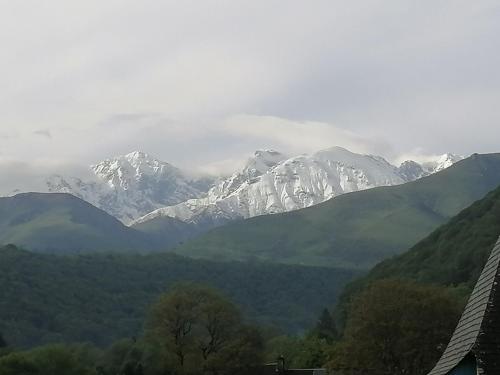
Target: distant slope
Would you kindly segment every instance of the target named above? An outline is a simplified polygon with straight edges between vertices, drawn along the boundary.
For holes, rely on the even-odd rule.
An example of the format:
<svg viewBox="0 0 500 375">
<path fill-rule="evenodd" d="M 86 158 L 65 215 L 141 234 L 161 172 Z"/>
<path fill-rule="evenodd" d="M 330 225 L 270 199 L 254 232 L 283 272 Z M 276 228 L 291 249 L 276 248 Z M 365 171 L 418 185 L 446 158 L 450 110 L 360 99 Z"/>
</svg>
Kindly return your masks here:
<svg viewBox="0 0 500 375">
<path fill-rule="evenodd" d="M 361 290 L 377 280 L 393 278 L 413 280 L 422 283 L 428 283 L 454 287 L 461 287 L 466 294 L 472 290 L 500 234 L 500 186 L 482 199 L 477 201 L 454 217 L 447 223 L 441 226 L 405 253 L 386 260 L 377 265 L 366 275 L 348 284 L 343 292 L 336 310 L 339 318 L 343 321 L 347 312 L 348 301 Z"/>
<path fill-rule="evenodd" d="M 322 309 L 335 303 L 338 294 L 342 287 L 355 276 L 352 271 L 255 263 L 220 263 L 184 258 L 172 254 L 136 255 L 86 255 L 64 256 L 31 253 L 9 246 L 0 249 L 0 330 L 8 342 L 16 346 L 31 346 L 49 342 L 92 342 L 99 345 L 106 345 L 120 338 L 134 336 L 140 333 L 149 305 L 173 284 L 180 281 L 196 281 L 219 288 L 242 307 L 247 318 L 262 324 L 275 325 L 291 333 L 300 332 L 312 326 Z"/>
<path fill-rule="evenodd" d="M 385 261 L 376 266 L 368 275 L 366 279 L 378 279 L 391 277 L 408 278 L 421 282 L 434 283 L 445 285 L 457 285 L 464 284 L 469 287 L 473 287 L 482 270 L 492 249 L 500 235 L 500 187 L 461 212 L 446 224 L 440 227 L 405 253 L 401 255 Z"/>
<path fill-rule="evenodd" d="M 473 202 L 500 185 L 500 154 L 475 155 L 438 173 L 404 185 L 378 188 L 342 195 L 317 206 L 289 213 L 257 217 L 216 229 L 175 249 L 180 254 L 194 257 L 233 260 L 255 259 L 285 263 L 344 267 L 365 269 L 390 256 L 404 251 Z"/>
<path fill-rule="evenodd" d="M 12 243 L 31 250 L 61 252 L 72 252 L 104 250 L 109 251 L 123 251 L 152 249 L 155 244 L 143 234 L 127 227 L 110 215 L 86 202 L 69 194 L 51 193 L 25 193 L 10 197 L 0 198 L 0 244 Z"/>
<path fill-rule="evenodd" d="M 180 244 L 204 233 L 210 229 L 201 224 L 188 223 L 172 217 L 164 216 L 160 216 L 144 222 L 135 223 L 129 227 L 142 233 L 148 237 L 148 241 L 152 241 L 159 250 L 165 250 Z"/>
</svg>

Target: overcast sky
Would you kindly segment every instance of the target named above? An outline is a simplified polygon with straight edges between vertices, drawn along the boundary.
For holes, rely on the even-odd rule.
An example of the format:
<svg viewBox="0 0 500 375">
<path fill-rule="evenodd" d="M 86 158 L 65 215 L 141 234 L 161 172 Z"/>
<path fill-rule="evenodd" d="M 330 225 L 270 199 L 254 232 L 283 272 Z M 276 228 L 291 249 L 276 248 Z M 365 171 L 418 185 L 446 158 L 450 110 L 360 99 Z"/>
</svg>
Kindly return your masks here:
<svg viewBox="0 0 500 375">
<path fill-rule="evenodd" d="M 360 152 L 380 154 L 395 162 L 401 155 L 488 152 L 500 151 L 500 1 L 474 0 L 295 1 L 127 0 L 0 0 L 0 179 L 14 176 L 14 170 L 49 169 L 65 164 L 89 164 L 111 156 L 140 149 L 181 167 L 230 168 L 256 148 L 273 148 L 289 153 L 301 153 L 338 145 Z"/>
</svg>

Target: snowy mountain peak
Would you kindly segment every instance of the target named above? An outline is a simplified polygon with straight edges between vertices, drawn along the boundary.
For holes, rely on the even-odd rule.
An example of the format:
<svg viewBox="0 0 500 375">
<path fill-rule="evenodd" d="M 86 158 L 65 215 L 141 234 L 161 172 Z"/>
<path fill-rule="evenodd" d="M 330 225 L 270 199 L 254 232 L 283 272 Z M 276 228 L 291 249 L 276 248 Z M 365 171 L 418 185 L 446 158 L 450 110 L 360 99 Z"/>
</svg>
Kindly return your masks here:
<svg viewBox="0 0 500 375">
<path fill-rule="evenodd" d="M 173 170 L 179 170 L 170 164 L 159 160 L 144 152 L 140 151 L 135 151 L 126 155 L 117 157 L 114 159 L 117 161 L 121 161 L 125 160 L 127 162 L 132 166 L 137 169 L 150 170 L 156 171 L 157 168 L 169 168 Z"/>
<path fill-rule="evenodd" d="M 379 156 L 362 154 L 355 153 L 344 148 L 339 146 L 335 146 L 330 148 L 319 151 L 313 154 L 313 157 L 320 159 L 328 160 L 332 160 L 336 162 L 342 163 L 353 166 L 357 164 L 362 164 L 371 159 L 382 163 L 386 165 L 391 165 L 385 159 Z"/>
<path fill-rule="evenodd" d="M 140 151 L 134 151 L 127 154 L 123 157 L 125 158 L 132 161 L 133 160 L 138 160 L 153 159 L 147 153 Z"/>
<path fill-rule="evenodd" d="M 401 176 L 407 181 L 411 181 L 436 173 L 445 169 L 451 166 L 455 163 L 459 161 L 464 159 L 464 157 L 455 154 L 447 153 L 442 155 L 436 156 L 420 164 L 412 160 L 408 160 L 403 162 L 398 169 Z"/>
<path fill-rule="evenodd" d="M 158 160 L 143 152 L 136 151 L 123 156 L 118 156 L 111 159 L 107 159 L 91 167 L 95 174 L 107 183 L 111 188 L 127 190 L 140 183 L 146 178 L 161 179 L 167 178 L 170 179 L 182 178 L 182 173 L 178 169 L 167 163 Z"/>
<path fill-rule="evenodd" d="M 273 150 L 258 150 L 254 152 L 254 156 L 248 159 L 242 172 L 242 174 L 246 175 L 249 177 L 256 177 L 261 175 L 274 166 L 283 160 L 288 159 L 285 155 L 277 151 Z"/>
<path fill-rule="evenodd" d="M 339 146 L 333 146 L 316 152 L 315 154 L 323 153 L 327 153 L 341 155 L 343 154 L 348 155 L 359 155 L 343 147 Z"/>
<path fill-rule="evenodd" d="M 91 167 L 95 179 L 58 176 L 53 176 L 46 180 L 49 192 L 65 192 L 73 194 L 108 212 L 126 223 L 146 221 L 157 216 L 169 216 L 188 222 L 216 225 L 235 219 L 289 211 L 311 206 L 342 194 L 382 186 L 397 185 L 420 178 L 447 168 L 462 157 L 452 154 L 447 154 L 428 159 L 423 165 L 413 161 L 404 162 L 398 169 L 380 156 L 359 154 L 337 146 L 308 155 L 288 156 L 274 150 L 257 150 L 247 161 L 244 167 L 229 177 L 215 181 L 210 178 L 195 178 L 169 164 L 140 151 L 136 151 L 102 161 Z"/>
<path fill-rule="evenodd" d="M 412 181 L 428 175 L 428 172 L 424 171 L 423 166 L 412 160 L 407 160 L 402 163 L 398 169 L 399 173 L 405 181 Z"/>
<path fill-rule="evenodd" d="M 77 196 L 101 208 L 126 223 L 159 208 L 203 196 L 212 185 L 206 178 L 195 179 L 170 164 L 159 160 L 143 152 L 135 151 L 128 154 L 104 160 L 90 167 L 96 177 L 94 182 L 73 177 L 51 176 L 47 181 L 47 187 L 49 192 L 66 192 Z"/>
<path fill-rule="evenodd" d="M 188 222 L 215 226 L 224 221 L 289 211 L 311 206 L 342 194 L 382 186 L 396 185 L 415 180 L 428 174 L 420 164 L 412 161 L 404 162 L 399 169 L 380 156 L 358 154 L 341 147 L 333 147 L 308 155 L 300 155 L 289 158 L 275 151 L 257 151 L 242 171 L 234 174 L 229 178 L 221 181 L 208 192 L 206 197 L 191 200 L 172 206 L 160 209 L 138 219 L 136 223 L 143 222 L 162 216 L 172 217 Z M 443 157 L 439 164 L 444 166 L 446 161 L 456 159 Z M 433 168 L 438 168 L 437 163 Z"/>
<path fill-rule="evenodd" d="M 445 153 L 445 154 L 437 156 L 431 160 L 423 163 L 422 164 L 423 169 L 429 174 L 436 173 L 440 171 L 449 167 L 460 160 L 464 159 L 464 157 L 459 155 L 449 153 Z"/>
<path fill-rule="evenodd" d="M 445 169 L 457 162 L 464 159 L 464 157 L 459 155 L 447 153 L 441 156 L 437 161 L 437 166 L 435 172 Z"/>
</svg>

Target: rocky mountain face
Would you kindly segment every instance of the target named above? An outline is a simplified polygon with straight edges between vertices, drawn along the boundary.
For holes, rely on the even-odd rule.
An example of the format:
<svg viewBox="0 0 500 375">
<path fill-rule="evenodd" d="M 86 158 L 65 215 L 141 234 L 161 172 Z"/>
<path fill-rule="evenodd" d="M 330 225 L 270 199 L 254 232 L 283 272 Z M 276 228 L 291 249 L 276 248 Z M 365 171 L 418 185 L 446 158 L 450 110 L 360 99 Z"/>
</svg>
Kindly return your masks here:
<svg viewBox="0 0 500 375">
<path fill-rule="evenodd" d="M 229 221 L 257 216 L 291 211 L 315 205 L 342 194 L 383 186 L 396 185 L 415 180 L 446 168 L 462 158 L 451 154 L 446 154 L 434 161 L 421 164 L 411 161 L 406 161 L 398 168 L 379 156 L 357 154 L 340 147 L 335 147 L 309 155 L 301 155 L 290 158 L 273 150 L 257 151 L 242 170 L 219 182 L 209 190 L 206 196 L 190 200 L 158 209 L 134 221 L 135 225 L 164 217 L 170 217 L 208 227 L 214 227 Z"/>
<path fill-rule="evenodd" d="M 91 181 L 75 177 L 68 177 L 57 175 L 51 176 L 47 181 L 48 192 L 70 193 L 104 210 L 127 224 L 139 217 L 162 207 L 177 204 L 186 200 L 202 196 L 212 185 L 214 180 L 210 178 L 195 178 L 169 164 L 153 158 L 147 154 L 140 152 L 134 152 L 129 154 L 106 160 L 90 167 L 96 178 Z"/>
</svg>

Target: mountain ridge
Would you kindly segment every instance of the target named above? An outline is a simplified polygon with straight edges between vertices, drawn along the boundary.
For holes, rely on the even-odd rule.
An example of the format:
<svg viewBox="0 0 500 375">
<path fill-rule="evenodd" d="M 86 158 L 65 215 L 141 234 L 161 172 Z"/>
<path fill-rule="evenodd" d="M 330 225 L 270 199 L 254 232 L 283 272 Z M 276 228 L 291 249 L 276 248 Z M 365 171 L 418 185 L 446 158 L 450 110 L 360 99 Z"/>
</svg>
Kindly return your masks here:
<svg viewBox="0 0 500 375">
<path fill-rule="evenodd" d="M 336 314 L 342 324 L 346 318 L 349 303 L 354 297 L 374 283 L 384 279 L 393 279 L 410 280 L 418 283 L 440 285 L 457 289 L 466 297 L 472 290 L 500 234 L 500 185 L 481 199 L 474 202 L 428 235 L 399 255 L 383 260 L 372 268 L 368 273 L 346 285 L 336 308 Z"/>
<path fill-rule="evenodd" d="M 95 176 L 94 180 L 86 180 L 76 177 L 66 177 L 59 175 L 52 175 L 47 180 L 47 192 L 62 192 L 72 194 L 102 209 L 126 223 L 140 216 L 166 205 L 179 203 L 190 198 L 202 196 L 213 183 L 213 179 L 208 177 L 196 178 L 168 163 L 158 160 L 143 152 L 135 151 L 128 154 L 104 160 L 90 167 Z"/>
<path fill-rule="evenodd" d="M 481 198 L 500 184 L 500 154 L 476 154 L 437 173 L 403 185 L 376 188 L 341 195 L 318 205 L 295 211 L 273 215 L 259 216 L 217 228 L 176 248 L 179 254 L 195 257 L 234 260 L 255 259 L 293 264 L 341 266 L 368 269 L 386 257 L 402 252 L 476 200 Z"/>
<path fill-rule="evenodd" d="M 261 215 L 287 212 L 321 203 L 336 196 L 349 192 L 358 191 L 380 186 L 388 186 L 402 184 L 431 174 L 446 168 L 462 158 L 451 154 L 444 154 L 434 162 L 428 162 L 421 165 L 415 162 L 405 162 L 399 168 L 392 165 L 380 156 L 355 154 L 339 146 L 317 152 L 309 156 L 304 154 L 288 158 L 276 151 L 257 151 L 244 168 L 227 179 L 220 182 L 210 189 L 205 197 L 191 199 L 173 206 L 161 208 L 133 221 L 132 225 L 146 222 L 164 216 L 173 217 L 183 221 L 192 223 L 203 222 L 213 227 L 238 219 L 244 219 Z M 269 159 L 270 152 L 280 155 L 267 164 L 268 170 L 260 169 L 250 175 L 248 164 L 259 163 L 259 158 Z"/>
<path fill-rule="evenodd" d="M 293 181 L 282 181 L 277 185 L 270 176 L 264 177 L 267 181 L 262 188 L 246 189 L 241 185 L 255 185 L 265 175 L 279 164 L 287 161 L 300 163 L 301 159 L 308 158 L 305 154 L 290 157 L 272 149 L 256 151 L 243 168 L 238 170 L 228 177 L 199 175 L 183 170 L 141 151 L 134 151 L 127 154 L 106 159 L 89 167 L 90 176 L 63 174 L 54 174 L 46 178 L 44 192 L 60 192 L 72 194 L 104 210 L 128 225 L 146 220 L 145 216 L 152 217 L 161 216 L 162 211 L 154 211 L 167 207 L 168 216 L 187 222 L 197 223 L 204 227 L 214 227 L 236 219 L 271 213 L 287 211 L 315 204 L 329 198 L 332 194 L 323 196 L 305 180 L 317 180 L 322 183 L 318 176 L 313 176 L 319 170 L 312 168 L 296 171 L 292 168 L 283 167 L 275 173 L 279 174 L 278 179 L 296 178 L 297 172 L 304 180 L 304 186 L 295 186 Z M 433 161 L 420 164 L 412 162 L 413 168 L 392 166 L 379 156 L 363 155 L 379 163 L 385 164 L 389 174 L 396 172 L 399 176 L 389 184 L 412 180 L 432 173 L 446 163 L 438 158 Z M 282 191 L 269 191 L 280 184 L 288 184 L 287 188 Z M 356 155 L 340 147 L 330 148 Z M 268 194 L 274 195 L 272 202 L 265 198 Z M 360 170 L 365 174 L 371 173 L 366 168 Z M 319 168 L 320 173 L 333 171 Z M 462 158 L 449 154 L 444 154 L 452 156 L 451 160 Z M 335 194 L 343 192 L 342 188 L 337 188 Z M 366 187 L 378 186 L 382 183 L 376 183 Z M 15 192 L 24 192 L 21 187 Z M 335 156 L 329 160 L 335 162 Z M 285 196 L 278 196 L 283 192 Z"/>
</svg>

